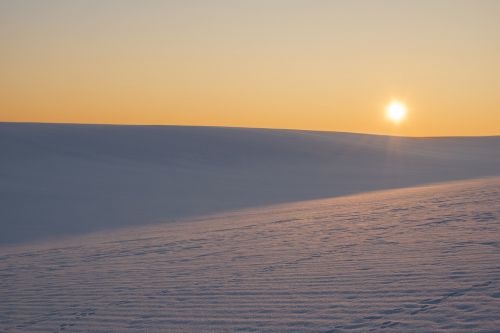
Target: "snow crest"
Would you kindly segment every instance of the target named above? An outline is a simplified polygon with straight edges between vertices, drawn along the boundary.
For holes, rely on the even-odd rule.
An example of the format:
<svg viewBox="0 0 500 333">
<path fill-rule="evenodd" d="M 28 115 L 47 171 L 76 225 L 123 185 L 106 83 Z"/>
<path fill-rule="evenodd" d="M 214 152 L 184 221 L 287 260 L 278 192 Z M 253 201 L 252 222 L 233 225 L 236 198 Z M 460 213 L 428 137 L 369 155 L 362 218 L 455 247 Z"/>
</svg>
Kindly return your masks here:
<svg viewBox="0 0 500 333">
<path fill-rule="evenodd" d="M 428 183 L 500 175 L 500 137 L 462 138 L 405 138 L 345 133 L 209 127 L 73 125 L 0 123 L 0 244 L 23 242 L 151 223 L 258 206 L 331 197 L 376 190 L 413 186 Z"/>
</svg>

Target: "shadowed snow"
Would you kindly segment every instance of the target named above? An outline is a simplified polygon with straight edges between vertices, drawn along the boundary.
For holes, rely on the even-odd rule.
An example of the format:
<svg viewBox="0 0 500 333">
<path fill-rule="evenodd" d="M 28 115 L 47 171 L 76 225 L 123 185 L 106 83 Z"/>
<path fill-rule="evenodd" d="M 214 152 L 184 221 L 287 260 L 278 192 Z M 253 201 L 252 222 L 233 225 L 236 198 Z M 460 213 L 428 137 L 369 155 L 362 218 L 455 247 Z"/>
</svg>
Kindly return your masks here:
<svg viewBox="0 0 500 333">
<path fill-rule="evenodd" d="M 0 123 L 0 244 L 37 240 L 67 234 L 77 234 L 132 225 L 138 225 L 242 208 L 342 195 L 373 190 L 409 186 L 431 182 L 479 177 L 500 174 L 500 137 L 468 138 L 404 138 L 342 133 L 234 128 L 158 126 L 121 126 Z"/>
</svg>

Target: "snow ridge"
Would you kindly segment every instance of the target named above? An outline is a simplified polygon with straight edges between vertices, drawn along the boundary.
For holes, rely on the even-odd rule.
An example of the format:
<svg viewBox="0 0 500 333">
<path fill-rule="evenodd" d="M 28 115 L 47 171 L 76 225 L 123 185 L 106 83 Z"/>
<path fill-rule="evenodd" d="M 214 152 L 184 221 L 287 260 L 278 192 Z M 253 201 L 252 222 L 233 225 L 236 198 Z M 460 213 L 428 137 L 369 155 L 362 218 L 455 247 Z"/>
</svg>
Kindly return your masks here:
<svg viewBox="0 0 500 333">
<path fill-rule="evenodd" d="M 236 209 L 330 197 L 375 190 L 411 186 L 427 183 L 500 175 L 500 137 L 464 138 L 405 138 L 345 133 L 234 128 L 165 126 L 122 126 L 0 123 L 0 244 L 26 242 L 43 239 L 177 219 Z"/>
</svg>

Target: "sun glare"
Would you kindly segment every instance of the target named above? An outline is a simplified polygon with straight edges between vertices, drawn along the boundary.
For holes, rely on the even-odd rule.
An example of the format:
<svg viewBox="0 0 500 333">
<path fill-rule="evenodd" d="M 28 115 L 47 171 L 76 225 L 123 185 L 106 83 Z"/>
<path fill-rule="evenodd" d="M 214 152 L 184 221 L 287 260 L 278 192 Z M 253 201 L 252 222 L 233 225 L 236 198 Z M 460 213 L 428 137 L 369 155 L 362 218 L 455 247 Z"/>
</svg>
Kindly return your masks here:
<svg viewBox="0 0 500 333">
<path fill-rule="evenodd" d="M 386 108 L 386 115 L 388 119 L 394 123 L 398 123 L 402 121 L 405 117 L 407 112 L 407 110 L 406 106 L 402 103 L 398 101 L 392 101 Z"/>
</svg>

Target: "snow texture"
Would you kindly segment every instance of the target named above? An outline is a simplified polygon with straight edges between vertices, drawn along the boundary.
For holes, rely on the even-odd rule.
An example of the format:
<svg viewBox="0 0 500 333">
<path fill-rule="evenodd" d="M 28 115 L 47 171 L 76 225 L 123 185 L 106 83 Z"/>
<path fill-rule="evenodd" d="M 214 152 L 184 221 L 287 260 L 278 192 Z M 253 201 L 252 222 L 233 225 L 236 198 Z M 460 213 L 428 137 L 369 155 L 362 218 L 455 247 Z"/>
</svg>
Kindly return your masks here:
<svg viewBox="0 0 500 333">
<path fill-rule="evenodd" d="M 236 209 L 296 201 L 325 198 L 374 190 L 412 186 L 426 183 L 500 175 L 500 137 L 464 138 L 405 138 L 343 133 L 233 128 L 162 126 L 122 126 L 0 123 L 0 244 L 27 242 L 129 226 L 167 221 Z"/>
<path fill-rule="evenodd" d="M 19 245 L 5 248 L 0 258 L 0 331 L 17 332 L 326 332 L 500 332 L 500 178 L 488 178 L 404 189 L 383 191 L 237 211 L 180 222 L 129 228 L 36 245 Z"/>
</svg>

